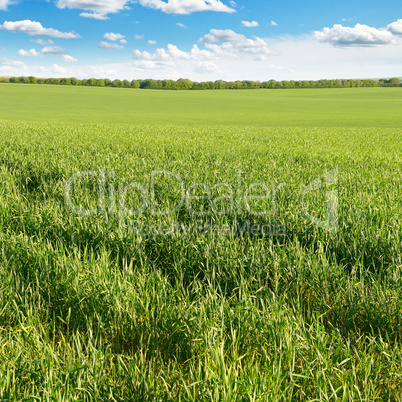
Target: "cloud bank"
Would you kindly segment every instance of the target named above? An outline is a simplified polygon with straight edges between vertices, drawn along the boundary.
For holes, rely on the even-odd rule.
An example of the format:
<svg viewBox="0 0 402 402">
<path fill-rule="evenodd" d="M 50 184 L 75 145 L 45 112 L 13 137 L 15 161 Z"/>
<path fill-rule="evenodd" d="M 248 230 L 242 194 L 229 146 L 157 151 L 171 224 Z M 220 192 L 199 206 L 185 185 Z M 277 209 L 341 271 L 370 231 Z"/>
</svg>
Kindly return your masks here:
<svg viewBox="0 0 402 402">
<path fill-rule="evenodd" d="M 158 0 L 137 0 L 139 4 L 145 7 L 156 9 L 168 14 L 182 14 L 182 15 L 205 11 L 233 13 L 234 9 L 226 5 L 221 0 L 170 0 L 166 1 Z M 58 0 L 56 4 L 59 9 L 80 9 L 86 11 L 80 14 L 81 17 L 103 20 L 108 19 L 107 15 L 119 12 L 128 8 L 129 0 Z"/>
<path fill-rule="evenodd" d="M 398 20 L 388 25 L 387 27 L 390 32 L 395 35 L 402 35 L 402 19 L 398 19 Z"/>
<path fill-rule="evenodd" d="M 221 12 L 232 13 L 236 11 L 223 3 L 219 0 L 168 0 L 167 2 L 160 0 L 138 0 L 141 5 L 155 9 L 160 10 L 165 13 L 170 14 L 182 14 L 180 15 L 190 14 L 194 12 L 210 11 L 217 12 Z"/>
<path fill-rule="evenodd" d="M 52 28 L 44 28 L 40 22 L 33 21 L 29 20 L 24 20 L 20 21 L 5 21 L 0 27 L 10 32 L 18 32 L 25 33 L 31 36 L 42 36 L 56 38 L 61 38 L 68 39 L 79 38 L 79 35 L 73 32 L 62 32 Z"/>
<path fill-rule="evenodd" d="M 332 28 L 325 27 L 322 31 L 315 31 L 314 35 L 317 40 L 330 43 L 335 46 L 345 47 L 350 46 L 376 46 L 389 44 L 394 42 L 392 33 L 386 30 L 382 30 L 357 23 L 353 28 L 349 27 L 345 27 L 339 24 L 335 24 Z"/>
</svg>

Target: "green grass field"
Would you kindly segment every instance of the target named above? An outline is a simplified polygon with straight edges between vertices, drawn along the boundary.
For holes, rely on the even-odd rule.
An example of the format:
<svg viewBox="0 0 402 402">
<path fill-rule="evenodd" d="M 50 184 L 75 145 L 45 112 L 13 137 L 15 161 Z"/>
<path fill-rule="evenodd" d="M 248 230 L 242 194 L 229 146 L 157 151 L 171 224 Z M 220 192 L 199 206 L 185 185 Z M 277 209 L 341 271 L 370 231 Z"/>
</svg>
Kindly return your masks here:
<svg viewBox="0 0 402 402">
<path fill-rule="evenodd" d="M 402 92 L 399 88 L 324 90 L 166 92 L 1 84 L 0 88 L 0 399 L 7 400 L 82 401 L 86 400 L 147 401 L 395 400 L 402 400 L 402 221 Z M 260 232 L 244 233 L 211 229 L 243 226 L 248 222 L 256 228 L 271 223 L 286 229 L 263 237 Z M 329 211 L 337 211 L 336 230 L 320 227 L 312 217 L 325 222 Z M 70 198 L 66 198 L 66 185 L 74 173 L 91 170 L 91 176 L 76 179 Z M 82 216 L 70 208 L 68 203 L 96 212 L 93 216 Z M 250 195 L 261 196 L 269 189 L 267 198 L 246 198 L 247 187 Z M 182 183 L 185 188 L 185 202 L 180 205 Z"/>
<path fill-rule="evenodd" d="M 151 124 L 255 126 L 318 127 L 393 127 L 398 128 L 402 126 L 402 100 L 400 88 L 369 88 L 268 90 L 173 91 L 143 90 L 126 89 L 14 84 L 2 84 L 0 88 L 1 109 L 0 114 L 2 120 L 92 123 Z"/>
</svg>

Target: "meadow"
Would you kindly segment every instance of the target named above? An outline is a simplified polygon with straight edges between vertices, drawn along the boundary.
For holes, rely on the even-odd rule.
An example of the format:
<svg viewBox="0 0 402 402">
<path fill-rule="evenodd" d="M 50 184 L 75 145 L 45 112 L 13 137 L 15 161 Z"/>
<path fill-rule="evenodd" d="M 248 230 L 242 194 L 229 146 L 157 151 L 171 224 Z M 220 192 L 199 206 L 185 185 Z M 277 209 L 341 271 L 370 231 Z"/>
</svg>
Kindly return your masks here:
<svg viewBox="0 0 402 402">
<path fill-rule="evenodd" d="M 5 84 L 0 86 L 0 394 L 1 400 L 83 401 L 87 400 L 140 401 L 393 400 L 402 400 L 402 229 L 402 97 L 401 88 L 312 89 L 185 92 Z M 280 232 L 232 231 L 246 225 L 280 227 Z M 320 225 L 330 214 L 332 226 Z"/>
<path fill-rule="evenodd" d="M 354 88 L 264 90 L 210 90 L 193 92 L 109 88 L 16 84 L 1 84 L 0 89 L 0 97 L 2 104 L 0 115 L 2 120 L 91 123 L 209 125 L 275 127 L 389 127 L 400 128 L 402 124 L 402 101 L 400 88 Z"/>
</svg>

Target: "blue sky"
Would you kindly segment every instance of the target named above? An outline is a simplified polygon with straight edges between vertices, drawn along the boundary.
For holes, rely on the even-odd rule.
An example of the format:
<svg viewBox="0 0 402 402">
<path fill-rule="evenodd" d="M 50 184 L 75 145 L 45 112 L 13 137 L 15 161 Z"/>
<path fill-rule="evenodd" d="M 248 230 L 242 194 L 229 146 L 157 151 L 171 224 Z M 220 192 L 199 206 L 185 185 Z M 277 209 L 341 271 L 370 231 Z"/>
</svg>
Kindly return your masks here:
<svg viewBox="0 0 402 402">
<path fill-rule="evenodd" d="M 34 75 L 40 77 L 60 77 L 64 76 L 131 79 L 138 78 L 177 79 L 182 77 L 200 81 L 222 79 L 283 80 L 353 78 L 376 78 L 402 76 L 402 5 L 401 1 L 341 0 L 335 2 L 311 1 L 288 1 L 164 0 L 28 0 L 0 0 L 0 75 Z"/>
</svg>

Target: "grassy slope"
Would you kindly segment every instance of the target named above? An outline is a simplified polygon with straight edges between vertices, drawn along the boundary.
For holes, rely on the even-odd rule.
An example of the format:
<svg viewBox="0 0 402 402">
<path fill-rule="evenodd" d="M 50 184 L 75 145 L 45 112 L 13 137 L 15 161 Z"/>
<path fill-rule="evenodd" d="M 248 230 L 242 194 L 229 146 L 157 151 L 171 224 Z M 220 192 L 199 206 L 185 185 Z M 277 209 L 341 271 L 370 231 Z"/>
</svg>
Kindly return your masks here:
<svg viewBox="0 0 402 402">
<path fill-rule="evenodd" d="M 16 84 L 0 86 L 0 119 L 33 121 L 64 121 L 84 123 L 128 123 L 185 124 L 262 126 L 331 127 L 402 127 L 402 92 L 400 88 L 323 89 L 284 90 L 208 91 L 161 91 L 106 88 L 72 87 Z"/>
<path fill-rule="evenodd" d="M 392 128 L 401 117 L 392 107 L 400 101 L 400 92 L 389 90 L 262 91 L 193 93 L 169 93 L 89 88 L 34 87 L 14 85 L 15 91 L 1 97 L 0 156 L 0 391 L 1 399 L 84 400 L 161 400 L 340 400 L 399 400 L 402 383 L 402 349 L 401 344 L 402 306 L 401 212 L 402 174 L 402 129 L 377 127 L 380 121 Z M 277 198 L 278 220 L 289 229 L 286 239 L 260 239 L 215 237 L 191 234 L 187 237 L 143 237 L 120 231 L 116 216 L 78 217 L 70 212 L 64 200 L 64 183 L 74 172 L 87 169 L 115 171 L 115 183 L 148 182 L 150 171 L 165 169 L 179 173 L 187 183 L 204 182 L 211 186 L 222 180 L 235 188 L 239 168 L 245 185 L 257 182 L 272 184 L 286 183 Z M 305 185 L 335 167 L 339 172 L 340 233 L 332 236 L 308 222 L 302 211 L 302 191 Z M 121 115 L 133 123 L 128 100 L 138 99 L 145 113 L 155 113 L 154 124 L 89 124 L 84 120 L 122 121 Z M 283 101 L 280 113 L 290 118 L 284 122 L 275 114 L 274 126 L 297 124 L 301 127 L 249 127 L 264 124 L 261 102 L 279 107 L 270 97 Z M 333 120 L 330 105 L 341 103 L 337 95 L 355 100 L 340 122 Z M 325 204 L 325 190 L 307 199 L 310 212 L 319 217 Z M 175 183 L 161 181 L 157 188 L 162 200 L 176 200 Z M 80 201 L 96 206 L 96 182 L 84 188 Z M 218 101 L 227 98 L 239 108 L 242 99 L 253 114 L 241 117 L 226 101 L 221 108 Z M 148 211 L 139 218 L 145 225 L 166 223 L 166 217 L 154 216 Z M 194 121 L 189 99 L 212 111 Z M 169 217 L 187 225 L 196 219 L 184 209 Z M 298 122 L 291 105 L 305 109 L 302 121 Z M 97 112 L 87 113 L 85 103 L 93 97 Z M 163 100 L 173 113 L 163 112 L 154 105 Z M 271 216 L 257 218 L 245 213 L 238 217 L 263 222 Z M 240 126 L 218 124 L 230 119 L 229 110 Z M 232 219 L 212 215 L 211 221 L 228 222 Z M 369 109 L 370 125 L 359 120 Z M 70 114 L 81 124 L 63 123 Z M 41 91 L 43 95 L 36 103 L 30 98 Z M 327 128 L 347 122 L 351 127 Z M 69 106 L 70 110 L 60 109 L 61 103 Z M 372 105 L 358 110 L 358 104 Z M 299 97 L 307 97 L 302 105 Z"/>
</svg>

